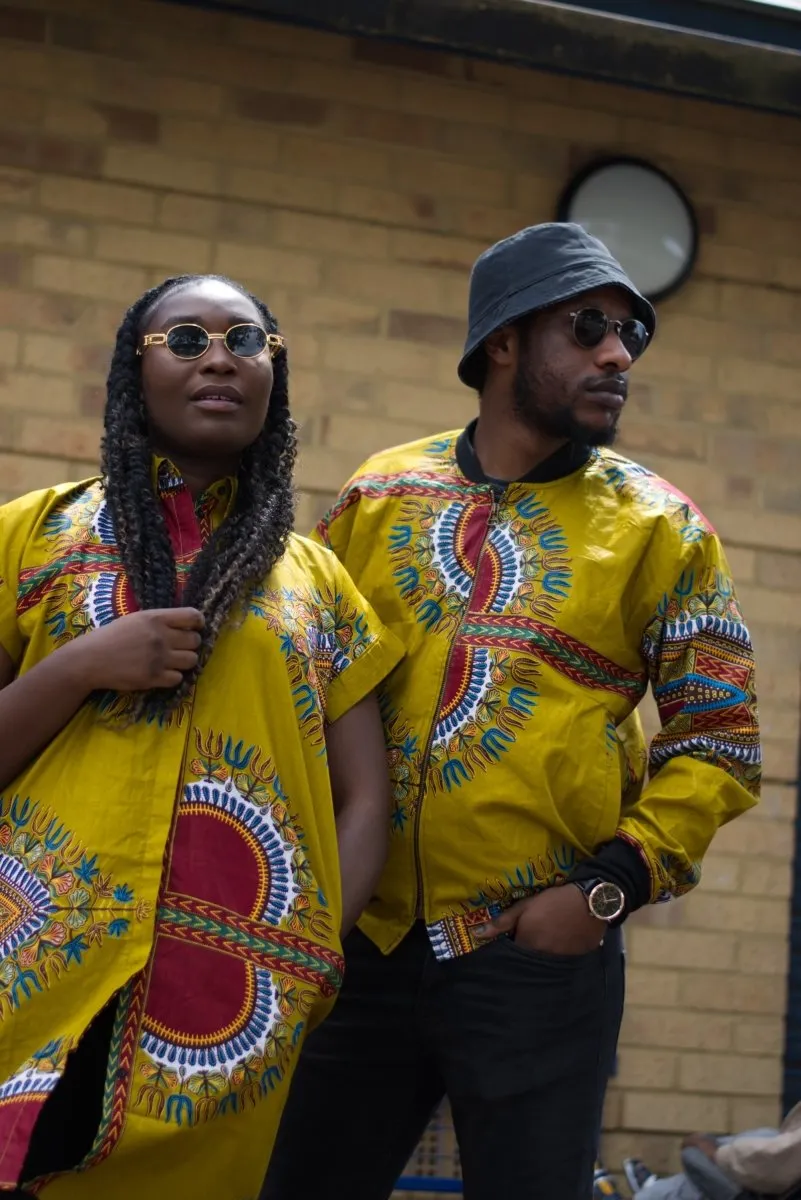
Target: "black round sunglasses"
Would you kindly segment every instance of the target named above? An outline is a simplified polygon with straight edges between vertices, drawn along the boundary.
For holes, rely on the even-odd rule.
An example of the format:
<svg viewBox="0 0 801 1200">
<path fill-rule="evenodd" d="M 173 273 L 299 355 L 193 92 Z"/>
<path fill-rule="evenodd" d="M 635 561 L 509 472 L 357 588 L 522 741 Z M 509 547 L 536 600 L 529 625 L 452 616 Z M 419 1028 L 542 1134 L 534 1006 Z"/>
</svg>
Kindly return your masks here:
<svg viewBox="0 0 801 1200">
<path fill-rule="evenodd" d="M 600 345 L 612 329 L 616 333 L 632 361 L 638 359 L 644 352 L 650 342 L 650 336 L 643 322 L 633 318 L 621 321 L 609 318 L 602 310 L 595 308 L 585 308 L 569 314 L 572 322 L 572 331 L 574 339 L 581 348 L 591 349 Z"/>
</svg>

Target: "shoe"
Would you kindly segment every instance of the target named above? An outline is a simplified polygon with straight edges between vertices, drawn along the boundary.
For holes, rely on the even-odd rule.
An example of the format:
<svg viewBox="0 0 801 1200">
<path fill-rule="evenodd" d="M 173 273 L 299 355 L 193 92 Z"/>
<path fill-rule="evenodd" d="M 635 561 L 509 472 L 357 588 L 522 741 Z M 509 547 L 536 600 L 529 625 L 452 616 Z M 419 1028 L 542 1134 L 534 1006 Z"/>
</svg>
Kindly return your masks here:
<svg viewBox="0 0 801 1200">
<path fill-rule="evenodd" d="M 623 1169 L 626 1180 L 632 1192 L 635 1196 L 658 1177 L 638 1158 L 629 1158 L 624 1160 Z"/>
<path fill-rule="evenodd" d="M 593 1200 L 623 1200 L 614 1177 L 600 1162 L 596 1162 L 594 1174 L 593 1193 Z"/>
</svg>

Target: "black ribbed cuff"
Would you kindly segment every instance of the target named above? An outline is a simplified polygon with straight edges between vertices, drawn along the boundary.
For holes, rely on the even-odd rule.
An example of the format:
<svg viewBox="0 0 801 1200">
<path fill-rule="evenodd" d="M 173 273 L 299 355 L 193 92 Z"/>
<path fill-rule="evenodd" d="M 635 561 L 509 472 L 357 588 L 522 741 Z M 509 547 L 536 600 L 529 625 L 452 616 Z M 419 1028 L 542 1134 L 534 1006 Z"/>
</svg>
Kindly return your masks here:
<svg viewBox="0 0 801 1200">
<path fill-rule="evenodd" d="M 613 925 L 619 924 L 631 913 L 649 903 L 651 895 L 651 878 L 647 867 L 636 848 L 619 837 L 603 845 L 593 857 L 583 860 L 569 876 L 569 881 L 582 882 L 598 879 L 616 884 L 623 892 L 625 899 L 625 907 L 622 915 Z"/>
</svg>

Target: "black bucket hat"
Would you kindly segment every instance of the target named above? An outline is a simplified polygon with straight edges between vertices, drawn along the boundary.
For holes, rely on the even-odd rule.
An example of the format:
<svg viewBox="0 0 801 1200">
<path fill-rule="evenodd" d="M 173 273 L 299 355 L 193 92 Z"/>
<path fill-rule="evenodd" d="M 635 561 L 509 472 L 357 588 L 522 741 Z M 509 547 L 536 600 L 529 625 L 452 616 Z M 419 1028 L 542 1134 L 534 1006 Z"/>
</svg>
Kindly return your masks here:
<svg viewBox="0 0 801 1200">
<path fill-rule="evenodd" d="M 469 332 L 457 373 L 464 384 L 478 390 L 483 386 L 486 369 L 484 341 L 494 331 L 522 317 L 602 287 L 617 286 L 626 291 L 632 300 L 634 313 L 652 337 L 656 327 L 656 315 L 652 306 L 640 293 L 604 244 L 576 223 L 553 222 L 529 227 L 492 246 L 477 259 L 471 273 L 469 297 Z"/>
</svg>

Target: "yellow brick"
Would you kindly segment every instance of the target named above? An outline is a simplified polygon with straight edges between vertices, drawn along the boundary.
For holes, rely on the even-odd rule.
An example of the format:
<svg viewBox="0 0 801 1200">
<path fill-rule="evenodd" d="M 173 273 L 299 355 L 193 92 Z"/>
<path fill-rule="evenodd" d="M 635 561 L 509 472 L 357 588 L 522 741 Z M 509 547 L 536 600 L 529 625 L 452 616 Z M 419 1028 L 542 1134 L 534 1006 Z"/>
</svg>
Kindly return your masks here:
<svg viewBox="0 0 801 1200">
<path fill-rule="evenodd" d="M 650 967 L 639 967 L 630 962 L 627 967 L 627 1000 L 630 1005 L 660 1008 L 678 1003 L 680 977 L 680 973 L 663 966 L 659 969 Z"/>
<path fill-rule="evenodd" d="M 533 224 L 551 219 L 558 197 L 559 188 L 554 180 L 532 172 L 523 172 L 513 175 L 512 182 L 511 201 L 515 208 L 525 209 L 530 212 L 529 223 Z"/>
<path fill-rule="evenodd" d="M 196 196 L 190 196 L 178 193 L 169 193 L 159 201 L 157 223 L 163 228 L 185 233 L 200 234 L 211 234 L 217 231 L 223 206 L 219 200 Z"/>
<path fill-rule="evenodd" d="M 798 739 L 797 735 L 790 738 L 775 738 L 763 737 L 762 743 L 763 753 L 763 769 L 767 778 L 788 781 L 797 777 L 798 748 Z"/>
<path fill-rule="evenodd" d="M 329 261 L 324 268 L 323 278 L 327 291 L 337 291 L 341 294 L 361 300 L 382 304 L 389 303 L 395 308 L 441 315 L 463 315 L 466 308 L 466 282 L 449 271 L 389 263 L 377 269 L 371 264 L 354 261 Z"/>
<path fill-rule="evenodd" d="M 293 372 L 296 364 L 298 368 L 307 370 L 319 366 L 321 355 L 320 344 L 317 337 L 308 331 L 304 332 L 295 331 L 288 343 L 289 359 Z"/>
<path fill-rule="evenodd" d="M 732 322 L 686 312 L 682 305 L 682 311 L 668 314 L 660 320 L 659 333 L 659 343 L 669 340 L 672 347 L 680 350 L 703 355 L 711 353 L 726 356 L 730 354 L 732 349 L 733 329 Z M 749 322 L 736 325 L 736 348 L 738 355 L 759 357 L 764 353 L 766 346 L 766 335 L 758 324 Z"/>
<path fill-rule="evenodd" d="M 318 260 L 310 255 L 270 248 L 223 242 L 217 246 L 214 255 L 214 270 L 236 278 L 241 275 L 262 279 L 271 285 L 291 284 L 296 287 L 316 288 L 319 282 L 320 274 Z"/>
<path fill-rule="evenodd" d="M 445 198 L 452 197 L 459 199 L 469 196 L 473 202 L 500 205 L 507 204 L 509 197 L 510 185 L 507 173 L 498 169 L 464 164 L 436 156 L 404 149 L 396 152 L 394 181 L 398 191 L 420 191 L 420 182 L 424 181 L 424 190 Z"/>
<path fill-rule="evenodd" d="M 334 501 L 335 493 L 328 494 L 307 492 L 303 492 L 298 495 L 296 510 L 295 523 L 295 529 L 304 536 L 311 532 Z"/>
<path fill-rule="evenodd" d="M 336 206 L 338 211 L 345 215 L 385 224 L 429 228 L 446 228 L 448 223 L 439 204 L 429 193 L 425 185 L 416 192 L 407 195 L 398 193 L 390 187 L 380 188 L 354 184 L 344 184 L 338 189 Z M 315 184 L 315 197 L 319 187 Z"/>
<path fill-rule="evenodd" d="M 287 65 L 286 91 L 291 94 L 306 95 L 334 100 L 355 101 L 364 105 L 396 109 L 400 95 L 397 77 L 389 71 L 346 62 L 341 65 L 323 63 L 309 59 L 304 56 L 293 61 Z"/>
<path fill-rule="evenodd" d="M 107 179 L 118 180 L 161 188 L 166 188 L 195 193 L 215 195 L 220 193 L 220 168 L 217 163 L 160 150 L 128 145 L 121 146 L 111 145 L 106 150 L 103 167 L 103 174 Z"/>
<path fill-rule="evenodd" d="M 191 236 L 137 229 L 128 227 L 103 225 L 98 228 L 95 252 L 97 258 L 112 262 L 164 266 L 183 273 L 203 273 L 210 269 L 212 250 L 211 244 L 206 240 Z"/>
<path fill-rule="evenodd" d="M 764 1057 L 750 1056 L 746 1058 L 731 1054 L 708 1054 L 695 1052 L 681 1055 L 679 1066 L 679 1087 L 688 1092 L 717 1094 L 771 1096 L 777 1094 L 781 1086 L 782 1061 L 780 1057 Z"/>
<path fill-rule="evenodd" d="M 291 206 L 298 203 L 299 198 L 307 200 L 310 207 L 321 210 L 331 209 L 334 205 L 334 186 L 330 181 L 316 179 L 312 185 L 308 178 L 260 168 L 234 166 L 222 172 L 221 194 L 226 197 L 264 203 L 268 200 L 271 204 Z"/>
<path fill-rule="evenodd" d="M 754 1053 L 777 1058 L 781 1057 L 784 1051 L 784 1020 L 780 1017 L 739 1019 L 735 1024 L 734 1029 L 735 1046 L 740 1053 L 747 1054 Z"/>
<path fill-rule="evenodd" d="M 653 450 L 664 456 L 676 457 L 686 460 L 696 459 L 702 461 L 707 458 L 707 440 L 705 431 L 694 424 L 687 422 L 677 423 L 657 422 L 648 418 L 642 421 L 627 417 L 621 428 L 619 442 L 620 448 L 624 454 L 637 458 L 641 453 Z"/>
<path fill-rule="evenodd" d="M 674 1009 L 649 1009 L 628 1004 L 621 1034 L 621 1044 L 649 1047 L 660 1047 L 691 1050 L 725 1051 L 731 1047 L 733 1034 L 739 1023 L 732 1018 L 721 1014 L 686 1012 Z"/>
<path fill-rule="evenodd" d="M 59 94 L 49 97 L 43 124 L 48 133 L 66 137 L 91 140 L 104 138 L 106 134 L 106 122 L 100 110 L 92 105 Z"/>
<path fill-rule="evenodd" d="M 303 292 L 293 296 L 291 302 L 286 305 L 288 317 L 287 331 L 305 327 L 363 334 L 378 333 L 381 319 L 381 310 L 377 305 L 367 304 L 326 295 Z"/>
<path fill-rule="evenodd" d="M 333 452 L 330 448 L 304 446 L 299 454 L 296 476 L 296 486 L 313 494 L 321 493 L 332 494 L 338 493 L 343 484 L 359 464 L 358 454 Z"/>
<path fill-rule="evenodd" d="M 391 230 L 388 235 L 390 256 L 400 262 L 417 264 L 437 268 L 443 268 L 456 271 L 465 277 L 472 267 L 476 259 L 486 247 L 481 241 L 421 232 L 402 230 Z"/>
<path fill-rule="evenodd" d="M 647 1091 L 631 1091 L 624 1096 L 623 1123 L 627 1129 L 686 1132 L 697 1130 L 722 1133 L 727 1131 L 728 1117 L 727 1105 L 724 1099 L 713 1096 L 692 1095 Z"/>
<path fill-rule="evenodd" d="M 736 283 L 726 282 L 719 285 L 721 318 L 738 327 L 745 323 L 762 325 L 772 329 L 792 326 L 792 315 L 786 297 L 777 291 L 750 283 L 746 285 Z"/>
<path fill-rule="evenodd" d="M 622 1088 L 640 1088 L 658 1090 L 669 1090 L 675 1085 L 679 1058 L 677 1054 L 652 1048 L 638 1049 L 624 1046 L 620 1048 L 616 1083 Z"/>
<path fill-rule="evenodd" d="M 786 974 L 788 965 L 788 947 L 786 937 L 771 937 L 761 934 L 758 936 L 743 938 L 738 946 L 737 965 L 741 972 L 751 974 L 761 974 L 782 977 Z"/>
<path fill-rule="evenodd" d="M 161 122 L 160 147 L 170 153 L 185 153 L 188 149 L 199 156 L 217 159 L 224 163 L 239 163 L 247 166 L 256 160 L 262 167 L 269 167 L 277 161 L 279 140 L 277 133 L 262 122 L 246 121 L 232 122 L 229 117 L 210 118 L 204 115 L 196 117 L 164 117 Z"/>
<path fill-rule="evenodd" d="M 286 211 L 272 214 L 273 240 L 284 246 L 327 252 L 344 256 L 374 259 L 385 259 L 388 254 L 389 232 L 384 228 L 367 226 L 363 223 L 335 217 L 327 217 L 304 213 Z"/>
<path fill-rule="evenodd" d="M 760 803 L 758 807 L 752 811 L 748 818 L 749 822 L 758 819 L 782 822 L 781 829 L 787 831 L 787 823 L 795 820 L 797 793 L 794 787 L 771 782 L 763 782 Z M 796 681 L 796 691 L 799 686 Z"/>
<path fill-rule="evenodd" d="M 74 343 L 68 338 L 44 334 L 27 334 L 23 340 L 23 355 L 22 362 L 24 367 L 57 373 L 68 373 L 74 369 Z"/>
<path fill-rule="evenodd" d="M 797 596 L 746 585 L 738 587 L 738 594 L 744 612 L 748 614 L 748 619 L 766 624 L 793 627 L 799 627 L 801 623 L 801 609 L 798 605 Z"/>
<path fill-rule="evenodd" d="M 362 375 L 387 376 L 397 380 L 403 379 L 424 384 L 436 369 L 436 355 L 431 351 L 422 350 L 411 354 L 405 345 L 378 338 L 368 338 L 343 335 L 334 337 L 330 335 L 324 339 L 323 361 L 326 368 L 336 371 L 348 371 Z"/>
<path fill-rule="evenodd" d="M 773 281 L 778 268 L 775 257 L 767 257 L 764 252 L 751 247 L 727 244 L 709 239 L 701 239 L 697 270 L 705 276 L 746 283 L 754 279 Z"/>
<path fill-rule="evenodd" d="M 20 347 L 20 338 L 19 334 L 11 330 L 4 329 L 0 331 L 0 367 L 12 367 L 16 365 L 18 360 Z"/>
<path fill-rule="evenodd" d="M 801 542 L 801 517 L 781 514 L 767 514 L 758 510 L 739 509 L 735 511 L 729 507 L 716 510 L 714 517 L 714 523 L 718 532 L 724 540 L 737 540 L 746 545 L 785 550 L 796 552 Z"/>
<path fill-rule="evenodd" d="M 795 438 L 798 432 L 799 414 L 797 406 L 788 404 L 770 404 L 763 408 L 761 414 L 766 423 L 767 432 L 772 435 L 777 435 L 782 437 Z"/>
<path fill-rule="evenodd" d="M 775 978 L 719 972 L 698 971 L 682 972 L 679 981 L 679 1002 L 682 1007 L 705 1011 L 732 1013 L 781 1014 L 784 1010 L 784 1000 L 783 989 L 777 989 Z"/>
<path fill-rule="evenodd" d="M 0 408 L 11 408 L 26 412 L 34 412 L 58 414 L 68 414 L 76 412 L 76 402 L 72 380 L 68 378 L 29 371 L 11 371 L 4 375 L 0 387 Z"/>
<path fill-rule="evenodd" d="M 43 88 L 48 87 L 49 77 L 49 67 L 48 56 L 44 49 L 27 49 L 4 40 L 3 47 L 3 82 L 6 87 Z"/>
<path fill-rule="evenodd" d="M 162 75 L 152 74 L 144 80 L 151 99 L 156 96 L 160 111 L 167 112 L 194 114 L 206 117 L 222 112 L 224 91 L 218 84 L 207 81 L 199 82 L 186 78 L 177 78 L 166 72 Z"/>
<path fill-rule="evenodd" d="M 507 96 L 495 89 L 461 85 L 443 80 L 429 79 L 404 73 L 400 80 L 399 109 L 406 112 L 431 116 L 443 120 L 465 121 L 507 128 L 516 111 L 511 113 Z"/>
<path fill-rule="evenodd" d="M 4 213 L 0 215 L 0 240 L 5 241 L 17 246 L 56 250 L 78 255 L 87 254 L 90 242 L 90 231 L 87 225 L 59 218 L 52 219 L 32 213 L 11 214 Z"/>
<path fill-rule="evenodd" d="M 410 441 L 419 435 L 419 429 L 400 421 L 392 421 L 377 419 L 365 422 L 364 417 L 339 413 L 324 418 L 323 433 L 323 442 L 337 451 L 351 451 L 363 460 L 378 451 Z"/>
<path fill-rule="evenodd" d="M 627 946 L 632 961 L 641 967 L 645 965 L 657 966 L 668 961 L 677 967 L 714 969 L 726 970 L 735 966 L 736 941 L 733 935 L 717 932 L 695 932 L 686 928 L 672 929 L 633 928 L 627 931 Z M 686 910 L 687 900 L 682 900 L 682 910 Z"/>
<path fill-rule="evenodd" d="M 95 461 L 98 457 L 101 431 L 100 421 L 74 418 L 68 421 L 53 421 L 52 418 L 31 416 L 22 419 L 18 441 L 19 449 L 26 453 L 51 454 L 61 458 Z"/>
<path fill-rule="evenodd" d="M 72 293 L 82 296 L 106 300 L 116 300 L 129 305 L 144 291 L 145 275 L 143 270 L 127 266 L 119 266 L 37 254 L 33 261 L 33 281 L 35 287 L 51 291 Z"/>
<path fill-rule="evenodd" d="M 68 465 L 65 460 L 38 456 L 16 454 L 0 454 L 0 474 L 4 495 L 14 499 L 34 490 L 54 486 L 69 479 Z"/>
<path fill-rule="evenodd" d="M 672 382 L 681 381 L 698 387 L 712 380 L 713 361 L 708 354 L 697 354 L 687 353 L 679 346 L 675 347 L 656 338 L 638 368 L 638 373 L 644 381 L 657 380 L 665 378 Z"/>
<path fill-rule="evenodd" d="M 426 387 L 411 386 L 407 383 L 376 380 L 371 393 L 370 408 L 374 403 L 389 415 L 400 412 L 411 424 L 435 419 L 440 430 L 444 431 L 463 428 L 474 414 L 471 393 L 457 382 L 451 391 Z"/>
<path fill-rule="evenodd" d="M 293 134 L 282 138 L 279 155 L 280 168 L 306 178 L 305 190 L 311 186 L 309 179 L 335 179 L 349 181 L 381 182 L 390 178 L 389 157 L 379 145 L 353 143 Z"/>
<path fill-rule="evenodd" d="M 39 176 L 31 171 L 19 170 L 8 167 L 0 167 L 0 203 L 18 207 L 25 207 L 34 203 L 36 187 Z"/>
<path fill-rule="evenodd" d="M 726 549 L 730 567 L 734 578 L 739 584 L 752 581 L 755 575 L 756 565 L 756 554 L 754 550 L 729 544 Z"/>
<path fill-rule="evenodd" d="M 602 1162 L 612 1165 L 618 1172 L 625 1158 L 635 1156 L 647 1163 L 652 1170 L 661 1175 L 673 1175 L 680 1169 L 679 1150 L 680 1139 L 675 1134 L 645 1133 L 626 1128 L 623 1117 L 624 1108 L 621 1108 L 620 1129 L 625 1132 L 609 1132 L 603 1137 L 601 1151 Z"/>
<path fill-rule="evenodd" d="M 151 225 L 155 218 L 155 194 L 143 187 L 131 187 L 95 181 L 52 175 L 41 176 L 39 191 L 39 203 L 42 208 L 54 211 L 80 214 L 87 218 L 110 218 L 122 220 L 129 224 L 140 224 Z"/>
<path fill-rule="evenodd" d="M 756 1098 L 736 1098 L 731 1101 L 731 1122 L 730 1129 L 743 1131 L 751 1129 L 766 1128 L 778 1129 L 781 1119 L 781 1111 L 778 1097 L 774 1099 Z"/>
<path fill-rule="evenodd" d="M 512 127 L 522 131 L 560 139 L 579 141 L 581 145 L 601 143 L 612 144 L 619 141 L 621 132 L 621 122 L 619 117 L 602 111 L 573 108 L 541 101 L 536 104 L 514 106 L 512 117 Z"/>
<path fill-rule="evenodd" d="M 710 929 L 718 931 L 747 932 L 761 932 L 765 934 L 783 934 L 787 928 L 788 913 L 787 904 L 781 899 L 763 898 L 751 896 L 708 894 L 699 889 L 683 899 L 684 920 L 688 929 Z"/>
</svg>

